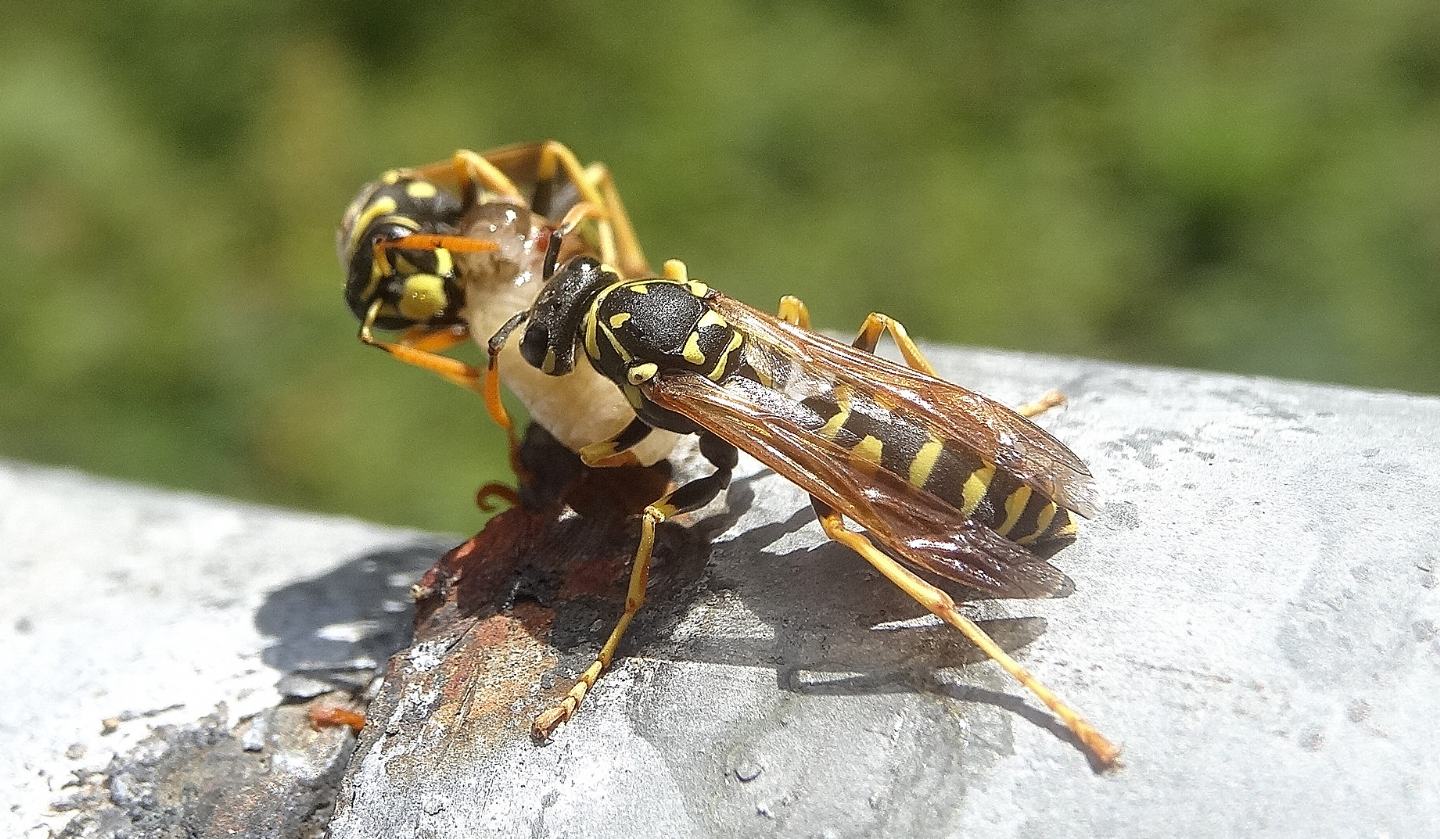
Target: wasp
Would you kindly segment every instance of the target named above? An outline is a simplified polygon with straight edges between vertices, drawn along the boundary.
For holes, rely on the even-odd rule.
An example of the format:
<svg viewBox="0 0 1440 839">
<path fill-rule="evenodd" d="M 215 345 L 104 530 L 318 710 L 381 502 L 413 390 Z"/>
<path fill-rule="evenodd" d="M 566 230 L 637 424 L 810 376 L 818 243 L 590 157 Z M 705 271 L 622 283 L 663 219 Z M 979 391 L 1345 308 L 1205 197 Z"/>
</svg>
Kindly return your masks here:
<svg viewBox="0 0 1440 839">
<path fill-rule="evenodd" d="M 483 371 L 441 353 L 473 337 L 484 340 L 514 311 L 530 307 L 543 283 L 540 268 L 552 236 L 567 243 L 566 257 L 588 254 L 624 277 L 652 273 L 608 168 L 599 162 L 583 166 L 570 148 L 552 140 L 506 147 L 481 154 L 461 149 L 451 159 L 420 167 L 391 170 L 362 188 L 346 209 L 337 233 L 337 253 L 346 273 L 344 296 L 360 323 L 359 340 L 481 395 L 491 418 L 508 433 L 513 464 L 518 441 L 500 397 L 500 380 L 520 398 L 532 417 L 572 450 L 611 436 L 629 420 L 629 406 L 606 379 L 585 367 L 560 380 L 529 366 L 513 350 Z M 651 464 L 667 455 L 676 437 L 660 433 L 621 460 Z M 401 332 L 394 342 L 376 338 L 375 330 Z M 505 488 L 492 484 L 481 491 L 512 498 Z"/>
<path fill-rule="evenodd" d="M 627 628 L 644 602 L 657 525 L 677 515 L 702 508 L 727 488 L 741 450 L 807 491 L 826 536 L 854 550 L 894 584 L 985 652 L 1048 706 L 1103 768 L 1116 764 L 1119 750 L 957 609 L 953 598 L 915 572 L 929 573 L 996 597 L 1037 597 L 1057 592 L 1066 577 L 1046 560 L 1075 539 L 1077 519 L 1095 512 L 1091 473 L 1075 453 L 1028 419 L 989 398 L 941 379 L 899 322 L 878 313 L 869 314 L 852 345 L 809 330 L 809 311 L 797 297 L 783 297 L 777 316 L 758 311 L 689 277 L 685 264 L 671 259 L 660 276 L 622 277 L 591 256 L 574 256 L 557 269 L 559 237 L 551 237 L 543 270 L 545 283 L 531 307 L 510 317 L 487 343 L 492 364 L 522 324 L 519 351 L 524 361 L 551 376 L 565 376 L 585 362 L 619 387 L 634 417 L 622 430 L 588 450 L 614 456 L 641 444 L 653 433 L 698 435 L 698 449 L 715 470 L 672 491 L 645 507 L 622 615 L 596 657 L 558 704 L 534 718 L 531 734 L 542 741 L 573 716 L 613 657 Z M 891 363 L 873 352 L 888 330 L 907 364 Z M 1054 403 L 1058 396 L 1021 410 L 1034 414 Z M 846 527 L 847 519 L 863 527 L 866 534 Z"/>
</svg>

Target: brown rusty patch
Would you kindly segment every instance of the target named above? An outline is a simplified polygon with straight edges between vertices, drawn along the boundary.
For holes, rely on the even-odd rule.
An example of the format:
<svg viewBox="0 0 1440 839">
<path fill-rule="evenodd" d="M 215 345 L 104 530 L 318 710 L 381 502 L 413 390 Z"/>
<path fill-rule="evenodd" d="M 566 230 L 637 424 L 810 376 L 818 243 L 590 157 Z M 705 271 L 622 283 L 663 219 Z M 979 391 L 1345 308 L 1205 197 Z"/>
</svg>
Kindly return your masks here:
<svg viewBox="0 0 1440 839">
<path fill-rule="evenodd" d="M 448 552 L 418 581 L 415 647 L 392 658 L 384 690 L 371 709 L 372 725 L 387 719 L 382 749 L 406 752 L 392 769 L 414 772 L 430 762 L 467 756 L 473 760 L 509 741 L 529 739 L 530 720 L 561 697 L 577 673 L 589 664 L 623 607 L 628 568 L 638 540 L 639 512 L 668 489 L 669 468 L 584 470 L 575 457 L 542 432 L 531 429 L 521 456 L 531 482 L 519 491 L 525 503 L 495 516 L 480 533 Z M 704 541 L 678 527 L 664 527 L 658 535 L 649 610 L 665 612 L 675 608 L 664 599 L 698 578 L 708 552 L 700 548 Z M 644 612 L 622 648 L 621 655 L 643 643 L 648 623 Z"/>
</svg>

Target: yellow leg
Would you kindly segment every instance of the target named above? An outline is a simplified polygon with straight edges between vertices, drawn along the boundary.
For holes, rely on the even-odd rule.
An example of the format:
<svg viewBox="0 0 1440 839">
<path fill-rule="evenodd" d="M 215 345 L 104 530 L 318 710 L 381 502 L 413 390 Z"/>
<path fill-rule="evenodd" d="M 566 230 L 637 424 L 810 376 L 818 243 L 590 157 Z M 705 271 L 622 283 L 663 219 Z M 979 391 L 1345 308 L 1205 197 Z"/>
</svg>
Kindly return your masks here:
<svg viewBox="0 0 1440 839">
<path fill-rule="evenodd" d="M 591 468 L 614 468 L 640 464 L 632 449 L 646 438 L 651 432 L 652 428 L 637 417 L 619 432 L 607 440 L 582 447 L 578 453 L 583 463 Z"/>
<path fill-rule="evenodd" d="M 458 327 L 436 331 L 418 327 L 407 332 L 400 342 L 391 343 L 378 340 L 373 336 L 370 325 L 378 308 L 378 302 L 361 328 L 359 338 L 362 342 L 382 350 L 401 361 L 431 372 L 459 386 L 479 394 L 484 398 L 487 410 L 493 420 L 510 435 L 513 447 L 515 443 L 513 425 L 500 399 L 498 370 L 493 361 L 483 373 L 473 366 L 437 353 L 468 339 L 468 331 Z"/>
<path fill-rule="evenodd" d="M 422 179 L 455 186 L 460 189 L 462 199 L 467 206 L 477 201 L 479 189 L 518 201 L 523 201 L 522 194 L 510 177 L 488 158 L 470 150 L 463 149 L 457 151 L 447 160 L 409 170 L 405 170 Z"/>
<path fill-rule="evenodd" d="M 578 192 L 581 200 L 602 209 L 595 218 L 596 236 L 595 246 L 605 262 L 615 265 L 622 277 L 633 278 L 653 275 L 608 167 L 597 162 L 582 167 L 573 151 L 554 139 L 541 142 L 521 144 L 488 151 L 484 157 L 502 172 L 519 181 L 532 181 L 540 185 L 562 173 Z"/>
<path fill-rule="evenodd" d="M 1016 409 L 1017 413 L 1028 418 L 1032 418 L 1040 415 L 1051 409 L 1065 404 L 1067 400 L 1064 394 L 1058 390 L 1052 389 L 1044 394 L 1036 400 L 1025 404 Z"/>
<path fill-rule="evenodd" d="M 613 227 L 618 264 L 622 275 L 627 278 L 648 276 L 653 273 L 636 235 L 633 226 L 606 164 L 596 162 L 586 166 L 584 171 L 587 179 L 599 193 L 610 223 Z"/>
<path fill-rule="evenodd" d="M 460 190 L 462 199 L 468 205 L 478 200 L 479 189 L 513 199 L 524 199 L 514 180 L 544 182 L 562 173 L 580 194 L 581 200 L 592 208 L 573 221 L 576 225 L 588 219 L 595 223 L 597 249 L 603 262 L 616 266 L 625 278 L 648 276 L 652 273 L 608 167 L 601 163 L 582 166 L 573 151 L 559 141 L 547 140 L 539 143 L 522 144 L 493 150 L 482 155 L 470 150 L 460 150 L 449 160 L 410 170 L 418 177 L 454 186 Z"/>
<path fill-rule="evenodd" d="M 663 500 L 647 507 L 643 516 L 641 540 L 633 561 L 631 575 L 624 610 L 596 658 L 582 674 L 558 705 L 538 715 L 532 723 L 532 736 L 538 740 L 545 740 L 560 726 L 571 718 L 600 675 L 611 663 L 619 644 L 635 615 L 644 603 L 657 525 L 673 514 L 673 510 Z"/>
<path fill-rule="evenodd" d="M 603 209 L 586 201 L 581 201 L 570 208 L 555 229 L 555 234 L 563 237 L 567 236 L 585 221 L 594 221 L 599 225 L 603 224 L 605 216 Z M 610 260 L 602 258 L 602 262 L 606 265 L 613 265 Z M 600 249 L 602 254 L 607 251 L 603 243 Z M 609 251 L 613 259 L 614 248 L 610 246 Z"/>
<path fill-rule="evenodd" d="M 645 600 L 646 588 L 658 524 L 676 515 L 700 509 L 714 499 L 728 484 L 738 460 L 738 452 L 733 446 L 707 433 L 701 433 L 699 446 L 701 454 L 717 468 L 710 475 L 689 482 L 669 493 L 647 507 L 642 518 L 641 539 L 633 560 L 631 576 L 624 610 L 599 654 L 557 706 L 538 715 L 532 723 L 532 736 L 539 740 L 547 739 L 556 728 L 571 718 L 602 672 L 609 666 L 628 627 Z"/>
<path fill-rule="evenodd" d="M 873 352 L 883 331 L 888 330 L 905 360 L 910 367 L 931 376 L 937 376 L 936 372 L 918 347 L 909 336 L 903 324 L 883 314 L 872 312 L 867 316 L 853 345 L 858 348 Z"/>
<path fill-rule="evenodd" d="M 574 153 L 566 146 L 558 141 L 547 140 L 542 143 L 536 178 L 542 182 L 551 179 L 561 170 L 580 192 L 583 202 L 590 205 L 595 218 L 601 262 L 615 266 L 618 258 L 615 225 L 615 216 L 595 182 L 590 178 Z"/>
<path fill-rule="evenodd" d="M 804 329 L 809 329 L 811 323 L 808 308 L 800 298 L 790 295 L 785 295 L 780 300 L 777 315 L 781 320 Z"/>
<path fill-rule="evenodd" d="M 378 340 L 373 336 L 372 325 L 382 301 L 376 301 L 362 325 L 358 336 L 360 341 L 383 351 L 400 361 L 434 373 L 456 385 L 481 395 L 492 420 L 506 432 L 511 465 L 518 476 L 523 473 L 519 457 L 519 442 L 512 423 L 500 399 L 498 370 L 494 356 L 483 373 L 473 366 L 437 353 L 469 339 L 468 329 L 458 326 L 436 330 L 423 327 L 413 327 L 404 333 L 400 341 L 392 343 Z M 476 497 L 481 510 L 490 510 L 487 496 L 500 494 L 487 484 Z"/>
<path fill-rule="evenodd" d="M 888 330 L 905 360 L 910 367 L 935 377 L 937 373 L 911 338 L 902 323 L 883 314 L 872 312 L 867 316 L 854 343 L 857 348 L 873 352 L 883 331 Z M 1065 396 L 1057 390 L 1052 390 L 1042 395 L 1039 399 L 1021 406 L 1017 410 L 1023 417 L 1034 417 L 1065 403 Z M 786 301 L 782 300 L 782 312 Z"/>
<path fill-rule="evenodd" d="M 877 570 L 908 595 L 942 620 L 954 627 L 1042 701 L 1054 713 L 1061 718 L 1077 739 L 1094 757 L 1104 769 L 1118 765 L 1119 750 L 1081 716 L 1010 656 L 977 625 L 960 613 L 949 595 L 926 582 L 882 552 L 865 536 L 846 529 L 839 513 L 816 501 L 816 507 L 824 531 L 832 539 L 850 548 L 867 560 Z"/>
<path fill-rule="evenodd" d="M 812 502 L 824 530 L 829 537 L 857 552 L 909 596 L 955 628 L 1045 703 L 1069 728 L 1083 747 L 1091 753 L 1102 768 L 1110 768 L 1118 764 L 1119 750 L 1084 719 L 1004 651 L 984 631 L 958 611 L 952 598 L 942 590 L 926 582 L 877 548 L 869 538 L 846 529 L 840 513 L 812 496 Z M 853 344 L 858 348 L 873 352 L 883 330 L 889 329 L 906 362 L 913 368 L 934 376 L 933 368 L 899 322 L 879 313 L 870 313 Z M 1052 390 L 1039 401 L 1022 407 L 1021 411 L 1038 409 L 1035 413 L 1048 409 L 1056 399 L 1063 403 L 1063 396 Z M 803 316 L 803 303 L 788 297 L 796 302 Z M 782 313 L 787 304 L 782 299 Z"/>
<path fill-rule="evenodd" d="M 461 387 L 481 393 L 481 373 L 475 368 L 458 360 L 437 354 L 436 350 L 442 350 L 464 341 L 468 333 L 450 328 L 438 331 L 418 327 L 408 331 L 400 342 L 393 343 L 377 340 L 372 333 L 372 325 L 382 303 L 376 300 L 360 329 L 358 337 L 364 343 L 382 350 L 401 361 L 432 372 Z"/>
</svg>

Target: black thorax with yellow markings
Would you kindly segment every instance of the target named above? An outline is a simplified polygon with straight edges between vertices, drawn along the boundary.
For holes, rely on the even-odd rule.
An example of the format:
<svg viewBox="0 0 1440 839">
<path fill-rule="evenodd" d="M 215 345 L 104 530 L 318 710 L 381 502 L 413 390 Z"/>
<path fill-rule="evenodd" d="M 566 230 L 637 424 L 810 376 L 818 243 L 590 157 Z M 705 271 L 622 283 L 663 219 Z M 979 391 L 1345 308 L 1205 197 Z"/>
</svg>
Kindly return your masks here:
<svg viewBox="0 0 1440 839">
<path fill-rule="evenodd" d="M 531 310 L 521 345 L 522 356 L 544 372 L 561 375 L 573 368 L 577 340 L 595 369 L 619 385 L 639 417 L 649 425 L 681 433 L 697 433 L 694 423 L 662 410 L 645 399 L 639 387 L 666 369 L 700 374 L 720 382 L 740 367 L 743 336 L 705 303 L 709 288 L 699 281 L 654 278 L 625 282 L 590 257 L 571 259 L 547 284 Z"/>
</svg>

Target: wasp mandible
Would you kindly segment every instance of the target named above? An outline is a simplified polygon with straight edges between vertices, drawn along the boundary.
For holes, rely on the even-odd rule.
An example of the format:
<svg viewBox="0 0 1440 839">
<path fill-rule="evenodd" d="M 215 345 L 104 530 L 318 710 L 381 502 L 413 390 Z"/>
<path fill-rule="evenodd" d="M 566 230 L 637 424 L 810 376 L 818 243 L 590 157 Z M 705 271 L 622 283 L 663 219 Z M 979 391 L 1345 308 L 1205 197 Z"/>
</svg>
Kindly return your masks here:
<svg viewBox="0 0 1440 839">
<path fill-rule="evenodd" d="M 535 718 L 531 733 L 542 740 L 571 718 L 612 658 L 644 598 L 657 524 L 706 505 L 728 486 L 740 449 L 808 492 L 825 534 L 858 553 L 891 582 L 983 650 L 1057 714 L 1102 767 L 1116 765 L 1118 749 L 960 612 L 949 595 L 914 572 L 927 572 L 997 597 L 1036 597 L 1054 593 L 1066 578 L 1046 560 L 1075 539 L 1075 517 L 1094 514 L 1092 475 L 1075 453 L 1023 416 L 987 397 L 941 379 L 899 322 L 877 313 L 869 314 L 852 346 L 809 330 L 809 312 L 796 297 L 782 298 L 778 317 L 753 309 L 690 278 L 684 264 L 671 259 L 660 276 L 623 277 L 589 255 L 574 256 L 557 269 L 561 240 L 557 234 L 549 242 L 542 272 L 545 282 L 532 306 L 508 319 L 487 343 L 492 366 L 522 324 L 519 351 L 525 362 L 548 374 L 562 377 L 586 362 L 620 389 L 634 416 L 624 428 L 586 451 L 612 460 L 659 432 L 699 436 L 699 450 L 715 470 L 666 494 L 645 508 L 624 609 L 598 655 L 559 704 Z M 889 331 L 908 365 L 894 364 L 874 354 L 880 336 Z M 845 518 L 862 526 L 869 535 L 846 528 Z"/>
</svg>

